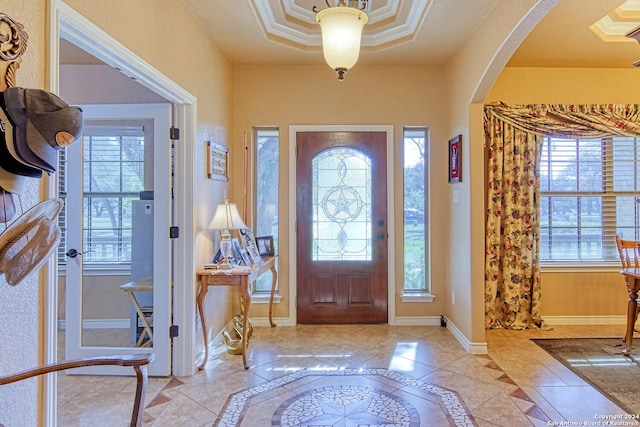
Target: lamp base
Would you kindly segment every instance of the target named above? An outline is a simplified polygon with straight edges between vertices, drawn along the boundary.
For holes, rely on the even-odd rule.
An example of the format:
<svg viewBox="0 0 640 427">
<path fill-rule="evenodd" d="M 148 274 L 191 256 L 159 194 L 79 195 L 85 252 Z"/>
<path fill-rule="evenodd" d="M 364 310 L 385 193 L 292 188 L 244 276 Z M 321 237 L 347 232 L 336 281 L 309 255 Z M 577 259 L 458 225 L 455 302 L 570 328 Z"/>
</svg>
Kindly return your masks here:
<svg viewBox="0 0 640 427">
<path fill-rule="evenodd" d="M 232 269 L 234 267 L 233 265 L 229 263 L 229 261 L 225 259 L 221 264 L 218 264 L 218 269 L 224 270 L 228 269 Z"/>
</svg>

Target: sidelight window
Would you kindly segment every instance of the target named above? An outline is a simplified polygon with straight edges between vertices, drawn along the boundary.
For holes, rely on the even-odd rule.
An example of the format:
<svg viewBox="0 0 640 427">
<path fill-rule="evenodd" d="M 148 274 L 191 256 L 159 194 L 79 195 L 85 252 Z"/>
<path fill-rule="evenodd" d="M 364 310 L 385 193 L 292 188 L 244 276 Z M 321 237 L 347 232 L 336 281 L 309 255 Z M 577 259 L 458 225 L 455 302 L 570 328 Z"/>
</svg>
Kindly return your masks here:
<svg viewBox="0 0 640 427">
<path fill-rule="evenodd" d="M 429 291 L 428 273 L 427 218 L 426 164 L 427 142 L 426 128 L 405 128 L 403 142 L 404 174 L 404 204 L 403 208 L 404 230 L 404 295 L 423 294 Z"/>
</svg>

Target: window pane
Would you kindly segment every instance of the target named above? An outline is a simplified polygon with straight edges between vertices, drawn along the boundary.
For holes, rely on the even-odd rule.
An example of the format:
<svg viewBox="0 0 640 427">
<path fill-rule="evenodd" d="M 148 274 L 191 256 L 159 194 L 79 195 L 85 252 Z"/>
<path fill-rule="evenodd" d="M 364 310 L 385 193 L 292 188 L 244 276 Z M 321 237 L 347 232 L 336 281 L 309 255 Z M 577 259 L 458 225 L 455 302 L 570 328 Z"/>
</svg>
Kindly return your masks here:
<svg viewBox="0 0 640 427">
<path fill-rule="evenodd" d="M 278 253 L 278 228 L 279 224 L 278 215 L 279 161 L 279 129 L 256 129 L 255 138 L 256 160 L 256 226 L 254 232 L 254 236 L 273 236 L 275 252 Z M 270 273 L 266 273 L 255 282 L 255 292 L 270 292 L 272 279 Z"/>
<path fill-rule="evenodd" d="M 427 256 L 426 233 L 426 193 L 425 188 L 426 176 L 425 163 L 426 141 L 426 129 L 405 129 L 404 134 L 403 152 L 404 164 L 404 292 L 425 292 L 427 288 Z"/>
<path fill-rule="evenodd" d="M 129 264 L 131 260 L 130 248 L 131 242 L 131 200 L 137 199 L 140 191 L 144 191 L 144 171 L 145 143 L 144 128 L 140 126 L 96 125 L 84 125 L 83 148 L 84 173 L 83 180 L 84 202 L 84 216 L 83 223 L 84 251 L 83 260 L 86 265 Z M 66 182 L 65 177 L 66 157 L 63 152 L 60 157 L 60 197 L 66 197 Z M 58 261 L 62 266 L 66 261 L 63 244 L 58 254 Z M 65 241 L 66 224 L 60 223 L 63 233 L 62 240 Z M 60 221 L 65 222 L 65 215 L 61 215 Z"/>
<path fill-rule="evenodd" d="M 342 147 L 327 149 L 319 154 L 312 161 L 313 235 L 313 246 L 312 261 L 370 261 L 372 257 L 371 230 L 371 159 L 358 150 Z"/>
<path fill-rule="evenodd" d="M 540 171 L 541 178 L 540 223 L 541 230 L 540 253 L 542 261 L 584 260 L 589 261 L 619 261 L 614 236 L 618 233 L 631 239 L 638 239 L 639 219 L 637 198 L 638 184 L 638 142 L 636 138 L 620 137 L 597 139 L 572 139 L 551 137 L 544 139 Z"/>
</svg>

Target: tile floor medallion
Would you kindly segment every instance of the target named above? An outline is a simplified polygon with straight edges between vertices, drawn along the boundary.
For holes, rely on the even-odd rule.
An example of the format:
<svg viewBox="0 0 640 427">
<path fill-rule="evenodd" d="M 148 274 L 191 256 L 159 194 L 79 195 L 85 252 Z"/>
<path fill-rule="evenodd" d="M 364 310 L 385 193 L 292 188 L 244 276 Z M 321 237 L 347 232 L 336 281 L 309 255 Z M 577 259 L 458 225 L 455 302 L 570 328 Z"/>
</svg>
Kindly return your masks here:
<svg viewBox="0 0 640 427">
<path fill-rule="evenodd" d="M 295 426 L 377 426 L 420 427 L 420 418 L 417 410 L 406 400 L 392 393 L 372 387 L 349 385 L 327 385 L 302 392 L 288 399 L 278 407 L 273 415 L 271 425 L 284 427 Z M 252 398 L 305 378 L 339 376 L 380 377 L 389 380 L 406 392 L 408 388 L 431 395 L 437 399 L 448 421 L 450 426 L 476 426 L 472 416 L 468 414 L 456 392 L 424 382 L 413 377 L 401 373 L 379 369 L 347 369 L 339 371 L 325 371 L 303 370 L 272 380 L 258 386 L 231 395 L 227 401 L 214 425 L 227 427 L 240 425 Z"/>
</svg>

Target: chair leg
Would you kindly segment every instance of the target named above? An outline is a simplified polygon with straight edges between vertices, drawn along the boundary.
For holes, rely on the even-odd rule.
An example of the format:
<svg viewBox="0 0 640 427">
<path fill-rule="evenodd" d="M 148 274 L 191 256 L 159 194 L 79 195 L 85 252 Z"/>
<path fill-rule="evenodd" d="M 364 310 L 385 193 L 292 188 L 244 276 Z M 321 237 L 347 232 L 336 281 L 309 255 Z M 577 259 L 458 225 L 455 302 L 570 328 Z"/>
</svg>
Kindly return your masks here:
<svg viewBox="0 0 640 427">
<path fill-rule="evenodd" d="M 133 366 L 136 373 L 137 382 L 135 399 L 132 414 L 130 427 L 142 427 L 143 423 L 142 423 L 144 411 L 144 405 L 148 378 L 146 365 L 139 366 Z"/>
</svg>

